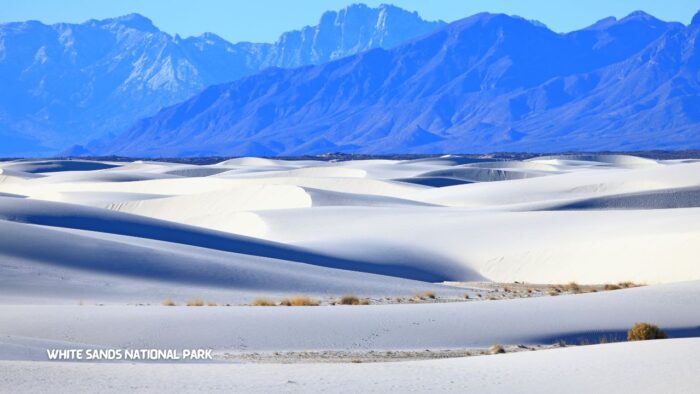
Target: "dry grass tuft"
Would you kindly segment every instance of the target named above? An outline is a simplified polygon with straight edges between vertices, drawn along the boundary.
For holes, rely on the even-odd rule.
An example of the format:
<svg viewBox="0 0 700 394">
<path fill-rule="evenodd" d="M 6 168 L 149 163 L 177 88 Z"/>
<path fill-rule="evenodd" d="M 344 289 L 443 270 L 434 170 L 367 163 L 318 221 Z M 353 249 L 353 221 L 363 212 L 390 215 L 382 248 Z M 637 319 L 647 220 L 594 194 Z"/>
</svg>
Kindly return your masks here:
<svg viewBox="0 0 700 394">
<path fill-rule="evenodd" d="M 290 299 L 286 299 L 286 298 L 282 300 L 281 305 L 286 306 L 317 306 L 321 303 L 319 301 L 306 296 L 295 296 Z"/>
<path fill-rule="evenodd" d="M 503 346 L 499 344 L 493 344 L 489 349 L 489 354 L 493 354 L 491 355 L 497 354 L 501 354 L 506 353 L 506 352 Z"/>
<path fill-rule="evenodd" d="M 664 339 L 668 338 L 667 334 L 657 326 L 651 324 L 645 323 L 636 323 L 628 332 L 627 336 L 627 340 L 630 341 L 647 340 Z"/>
<path fill-rule="evenodd" d="M 205 303 L 203 300 L 199 299 L 195 299 L 187 301 L 186 305 L 189 306 L 193 306 L 200 307 L 205 305 Z"/>
<path fill-rule="evenodd" d="M 341 298 L 339 303 L 342 305 L 359 305 L 361 300 L 357 297 L 353 295 L 346 295 L 342 297 Z"/>
<path fill-rule="evenodd" d="M 253 302 L 249 305 L 252 306 L 275 306 L 276 304 L 272 301 L 268 299 L 264 298 L 257 298 L 253 300 Z"/>
<path fill-rule="evenodd" d="M 621 289 L 621 287 L 617 285 L 613 284 L 605 284 L 604 289 L 604 290 L 609 291 L 613 290 L 617 290 Z"/>
<path fill-rule="evenodd" d="M 417 300 L 436 299 L 436 296 L 434 292 L 430 291 L 424 291 L 426 292 L 419 293 L 414 296 L 414 299 Z"/>
<path fill-rule="evenodd" d="M 622 288 L 629 288 L 640 287 L 644 285 L 636 283 L 629 281 L 625 281 L 623 282 L 619 282 L 618 285 L 619 286 Z"/>
<path fill-rule="evenodd" d="M 214 307 L 212 306 L 217 306 L 219 305 L 215 302 L 214 302 L 211 301 L 207 303 L 207 306 Z"/>
<path fill-rule="evenodd" d="M 566 289 L 574 293 L 580 293 L 581 291 L 581 287 L 575 282 L 571 282 L 565 286 L 563 287 Z"/>
<path fill-rule="evenodd" d="M 163 301 L 162 300 L 161 305 L 166 306 L 177 306 L 176 302 L 171 299 L 167 299 Z"/>
</svg>

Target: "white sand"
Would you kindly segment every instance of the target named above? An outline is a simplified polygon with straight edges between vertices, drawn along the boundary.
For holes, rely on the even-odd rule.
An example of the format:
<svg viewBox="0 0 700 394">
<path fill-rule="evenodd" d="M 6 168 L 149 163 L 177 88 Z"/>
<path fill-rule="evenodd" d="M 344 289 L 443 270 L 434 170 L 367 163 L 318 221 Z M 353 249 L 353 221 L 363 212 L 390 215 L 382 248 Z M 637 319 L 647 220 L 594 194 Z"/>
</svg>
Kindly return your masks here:
<svg viewBox="0 0 700 394">
<path fill-rule="evenodd" d="M 58 376 L 86 374 L 96 382 L 132 380 L 142 390 L 188 377 L 214 391 L 240 384 L 239 389 L 309 391 L 347 386 L 348 391 L 464 390 L 482 381 L 490 388 L 517 391 L 562 387 L 556 376 L 567 376 L 567 391 L 598 391 L 619 383 L 621 391 L 652 392 L 664 387 L 679 393 L 697 386 L 697 375 L 688 373 L 700 345 L 694 340 L 659 341 L 653 344 L 610 345 L 461 360 L 338 366 L 181 366 L 175 379 L 164 366 L 149 365 L 150 374 L 136 374 L 131 366 L 44 364 L 46 347 L 207 347 L 222 352 L 423 350 L 486 347 L 492 344 L 549 344 L 558 340 L 597 342 L 600 337 L 621 337 L 635 321 L 657 323 L 673 337 L 699 336 L 700 264 L 700 163 L 692 160 L 657 161 L 626 156 L 593 156 L 542 157 L 522 162 L 449 157 L 404 161 L 378 160 L 342 162 L 296 161 L 243 158 L 207 166 L 155 162 L 101 163 L 82 161 L 0 162 L 0 360 L 5 360 L 0 371 L 0 391 L 11 386 L 14 392 L 46 390 Z M 347 294 L 379 299 L 432 291 L 446 301 L 477 291 L 440 286 L 434 282 L 467 280 L 522 281 L 533 283 L 605 283 L 631 280 L 651 286 L 603 293 L 497 301 L 390 305 L 271 308 L 235 306 L 259 296 L 275 299 L 304 293 L 325 300 Z M 234 306 L 193 308 L 159 306 L 168 297 L 180 303 L 195 298 Z M 669 360 L 649 374 L 625 367 L 629 362 L 651 362 L 644 358 Z M 228 372 L 245 378 L 203 379 Z M 421 381 L 414 368 L 434 370 Z M 84 390 L 86 386 L 61 386 L 57 391 Z M 432 187 L 443 181 L 455 186 Z M 329 384 L 317 379 L 327 375 Z"/>
<path fill-rule="evenodd" d="M 475 392 L 484 393 L 523 392 L 554 393 L 564 391 L 571 393 L 624 392 L 637 393 L 695 393 L 700 383 L 700 357 L 700 339 L 681 339 L 604 345 L 456 359 L 363 364 L 296 364 L 292 365 L 248 364 L 231 365 L 113 364 L 90 364 L 34 362 L 0 362 L 0 387 L 10 387 L 14 393 L 37 393 L 48 389 L 54 393 L 98 392 L 105 393 L 121 393 L 126 391 L 176 393 L 224 393 L 235 392 L 258 393 L 281 392 L 301 393 L 320 392 L 352 392 L 375 393 L 400 392 Z"/>
</svg>

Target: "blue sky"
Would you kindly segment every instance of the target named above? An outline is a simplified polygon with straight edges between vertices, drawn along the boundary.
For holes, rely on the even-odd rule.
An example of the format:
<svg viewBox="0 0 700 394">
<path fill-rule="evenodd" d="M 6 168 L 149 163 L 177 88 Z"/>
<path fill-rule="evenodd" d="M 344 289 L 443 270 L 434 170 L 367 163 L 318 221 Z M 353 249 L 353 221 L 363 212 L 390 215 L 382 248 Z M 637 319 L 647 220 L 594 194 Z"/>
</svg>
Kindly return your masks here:
<svg viewBox="0 0 700 394">
<path fill-rule="evenodd" d="M 214 32 L 231 41 L 272 42 L 283 32 L 307 25 L 314 25 L 324 11 L 339 9 L 359 1 L 342 0 L 120 0 L 0 0 L 0 22 L 19 21 L 33 19 L 47 23 L 66 22 L 82 22 L 91 18 L 100 19 L 136 12 L 147 16 L 163 31 L 184 36 L 196 35 L 206 32 Z M 527 18 L 540 20 L 555 31 L 564 32 L 587 26 L 598 20 L 610 15 L 621 17 L 635 10 L 643 10 L 663 20 L 678 21 L 688 24 L 693 16 L 700 8 L 700 1 L 696 0 L 502 0 L 420 0 L 369 1 L 363 3 L 373 6 L 383 3 L 390 3 L 418 13 L 426 19 L 442 19 L 449 22 L 483 11 L 516 14 Z"/>
</svg>

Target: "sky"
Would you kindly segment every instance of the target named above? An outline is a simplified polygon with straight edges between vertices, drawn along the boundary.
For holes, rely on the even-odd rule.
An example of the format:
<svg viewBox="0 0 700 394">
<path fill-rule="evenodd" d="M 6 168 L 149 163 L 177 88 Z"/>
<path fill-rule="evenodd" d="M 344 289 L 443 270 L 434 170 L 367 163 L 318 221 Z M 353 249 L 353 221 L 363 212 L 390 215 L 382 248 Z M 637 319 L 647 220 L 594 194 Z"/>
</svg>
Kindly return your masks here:
<svg viewBox="0 0 700 394">
<path fill-rule="evenodd" d="M 186 37 L 212 31 L 230 41 L 274 42 L 281 33 L 308 25 L 315 25 L 324 11 L 336 10 L 361 1 L 342 0 L 96 0 L 0 0 L 0 22 L 35 20 L 50 24 L 60 22 L 79 23 L 91 19 L 102 19 L 136 12 L 150 18 L 161 30 Z M 366 0 L 361 2 L 371 6 L 389 3 L 411 11 L 416 11 L 425 19 L 431 20 L 440 19 L 449 22 L 481 12 L 498 12 L 539 20 L 556 32 L 567 32 L 587 26 L 607 16 L 622 17 L 636 10 L 642 10 L 663 20 L 689 23 L 695 13 L 700 10 L 700 0 L 460 0 Z"/>
</svg>

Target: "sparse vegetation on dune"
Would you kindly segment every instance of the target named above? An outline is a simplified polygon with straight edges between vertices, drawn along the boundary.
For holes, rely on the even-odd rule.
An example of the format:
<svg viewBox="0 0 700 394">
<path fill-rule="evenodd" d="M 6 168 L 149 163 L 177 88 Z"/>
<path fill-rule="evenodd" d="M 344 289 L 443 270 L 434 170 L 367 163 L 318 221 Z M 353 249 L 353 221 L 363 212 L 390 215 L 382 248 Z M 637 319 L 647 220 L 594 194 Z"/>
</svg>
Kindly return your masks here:
<svg viewBox="0 0 700 394">
<path fill-rule="evenodd" d="M 276 304 L 275 302 L 266 298 L 255 298 L 250 304 L 250 306 L 275 306 Z"/>
<path fill-rule="evenodd" d="M 605 290 L 614 290 L 625 289 L 645 286 L 642 284 L 640 284 L 629 281 L 625 281 L 615 284 L 605 284 L 604 289 Z"/>
<path fill-rule="evenodd" d="M 171 299 L 167 299 L 163 301 L 162 300 L 161 305 L 166 306 L 177 306 L 177 303 Z"/>
<path fill-rule="evenodd" d="M 205 302 L 201 299 L 193 299 L 188 301 L 187 300 L 186 306 L 194 306 L 198 307 L 206 305 L 205 304 Z"/>
<path fill-rule="evenodd" d="M 353 295 L 346 295 L 342 297 L 341 297 L 340 301 L 336 304 L 345 305 L 369 305 L 369 300 L 367 299 L 361 299 Z"/>
<path fill-rule="evenodd" d="M 435 293 L 431 291 L 423 291 L 425 292 L 418 293 L 414 295 L 413 300 L 414 301 L 426 300 L 431 299 L 435 299 L 437 298 Z"/>
<path fill-rule="evenodd" d="M 316 306 L 320 305 L 320 302 L 307 296 L 296 296 L 291 298 L 286 298 L 281 301 L 280 305 L 287 306 Z"/>
</svg>

